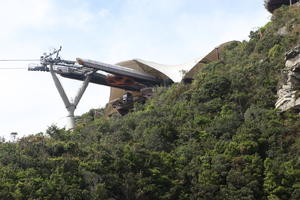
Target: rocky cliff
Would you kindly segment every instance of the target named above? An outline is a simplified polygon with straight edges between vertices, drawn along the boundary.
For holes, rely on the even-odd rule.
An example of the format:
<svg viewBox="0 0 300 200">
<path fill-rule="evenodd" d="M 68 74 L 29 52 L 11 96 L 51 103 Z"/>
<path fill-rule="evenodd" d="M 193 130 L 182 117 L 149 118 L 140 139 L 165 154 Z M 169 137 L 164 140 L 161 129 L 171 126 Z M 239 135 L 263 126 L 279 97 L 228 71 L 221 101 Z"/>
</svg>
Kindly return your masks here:
<svg viewBox="0 0 300 200">
<path fill-rule="evenodd" d="M 292 108 L 293 109 L 300 109 L 300 45 L 299 45 L 286 54 L 286 58 L 285 67 L 282 71 L 282 79 L 280 83 L 279 84 L 279 88 L 277 94 L 278 95 L 278 99 L 275 105 L 278 109 L 282 111 L 286 111 Z"/>
<path fill-rule="evenodd" d="M 264 1 L 265 7 L 268 11 L 272 13 L 277 9 L 284 5 L 288 5 L 297 3 L 298 2 L 300 1 L 298 0 L 266 0 Z"/>
</svg>

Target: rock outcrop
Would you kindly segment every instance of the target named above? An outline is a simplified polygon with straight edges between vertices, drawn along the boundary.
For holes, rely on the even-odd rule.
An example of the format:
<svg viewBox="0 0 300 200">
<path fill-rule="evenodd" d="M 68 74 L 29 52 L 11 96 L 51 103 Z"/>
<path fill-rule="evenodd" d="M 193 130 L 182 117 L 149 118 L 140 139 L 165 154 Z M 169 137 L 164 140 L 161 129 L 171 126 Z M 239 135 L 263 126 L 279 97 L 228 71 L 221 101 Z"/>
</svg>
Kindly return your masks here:
<svg viewBox="0 0 300 200">
<path fill-rule="evenodd" d="M 286 54 L 286 60 L 285 67 L 282 71 L 282 79 L 277 93 L 278 95 L 278 99 L 275 105 L 280 111 L 286 111 L 292 108 L 298 110 L 300 110 L 300 45 L 299 45 Z"/>
<path fill-rule="evenodd" d="M 275 10 L 279 8 L 283 5 L 287 5 L 294 4 L 300 1 L 298 0 L 265 0 L 264 3 L 265 7 L 269 12 L 273 13 L 274 11 Z"/>
</svg>

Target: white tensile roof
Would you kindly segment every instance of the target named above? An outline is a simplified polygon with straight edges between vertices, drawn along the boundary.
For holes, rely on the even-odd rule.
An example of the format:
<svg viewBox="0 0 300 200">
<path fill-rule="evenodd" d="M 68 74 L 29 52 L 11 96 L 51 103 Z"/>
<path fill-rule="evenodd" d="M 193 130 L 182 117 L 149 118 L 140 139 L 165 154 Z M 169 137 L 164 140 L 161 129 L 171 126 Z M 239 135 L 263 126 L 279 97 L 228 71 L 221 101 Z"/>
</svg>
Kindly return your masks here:
<svg viewBox="0 0 300 200">
<path fill-rule="evenodd" d="M 189 71 L 202 59 L 200 58 L 196 59 L 194 59 L 189 62 L 183 64 L 173 65 L 160 64 L 155 62 L 143 60 L 141 59 L 133 59 L 136 61 L 143 64 L 153 68 L 163 73 L 173 80 L 175 82 L 180 82 L 182 79 L 182 70 L 187 71 Z"/>
</svg>

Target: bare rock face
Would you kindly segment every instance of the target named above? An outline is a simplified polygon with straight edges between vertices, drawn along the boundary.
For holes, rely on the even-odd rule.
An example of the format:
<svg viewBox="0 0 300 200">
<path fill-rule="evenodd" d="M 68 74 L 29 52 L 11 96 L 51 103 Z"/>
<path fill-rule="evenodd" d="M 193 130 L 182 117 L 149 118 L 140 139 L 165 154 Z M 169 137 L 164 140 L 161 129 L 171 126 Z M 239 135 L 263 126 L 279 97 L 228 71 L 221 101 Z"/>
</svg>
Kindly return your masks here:
<svg viewBox="0 0 300 200">
<path fill-rule="evenodd" d="M 287 28 L 288 27 L 284 26 L 282 27 L 277 31 L 276 35 L 280 36 L 284 36 L 288 34 Z"/>
<path fill-rule="evenodd" d="M 299 45 L 286 54 L 286 62 L 285 67 L 282 71 L 282 79 L 277 92 L 278 98 L 277 103 L 276 101 L 275 107 L 282 111 L 286 111 L 292 108 L 298 110 L 300 110 L 300 45 Z"/>
</svg>

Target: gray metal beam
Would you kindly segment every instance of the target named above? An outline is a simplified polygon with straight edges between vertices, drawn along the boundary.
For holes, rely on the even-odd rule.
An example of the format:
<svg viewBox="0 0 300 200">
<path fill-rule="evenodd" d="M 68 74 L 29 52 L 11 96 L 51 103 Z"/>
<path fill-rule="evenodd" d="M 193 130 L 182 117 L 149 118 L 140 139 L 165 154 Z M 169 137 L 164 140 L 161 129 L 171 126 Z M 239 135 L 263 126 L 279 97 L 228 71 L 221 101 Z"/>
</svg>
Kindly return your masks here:
<svg viewBox="0 0 300 200">
<path fill-rule="evenodd" d="M 145 73 L 132 69 L 116 65 L 113 65 L 96 61 L 85 59 L 78 58 L 76 59 L 78 63 L 86 67 L 92 68 L 98 70 L 117 75 L 130 77 L 133 78 L 145 80 L 159 83 L 160 81 L 155 77 L 149 74 Z"/>
</svg>

